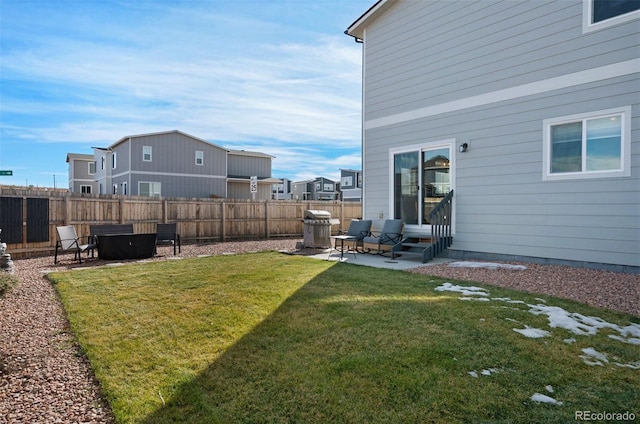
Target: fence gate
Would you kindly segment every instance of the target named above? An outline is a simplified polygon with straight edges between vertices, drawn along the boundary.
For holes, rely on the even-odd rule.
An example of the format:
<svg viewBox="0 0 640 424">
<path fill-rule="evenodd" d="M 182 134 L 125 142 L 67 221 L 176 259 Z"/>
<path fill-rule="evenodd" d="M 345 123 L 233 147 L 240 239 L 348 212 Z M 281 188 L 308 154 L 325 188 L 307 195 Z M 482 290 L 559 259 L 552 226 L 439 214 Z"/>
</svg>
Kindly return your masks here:
<svg viewBox="0 0 640 424">
<path fill-rule="evenodd" d="M 27 242 L 40 242 L 49 241 L 49 199 L 45 198 L 27 198 Z"/>
<path fill-rule="evenodd" d="M 0 239 L 7 244 L 18 243 L 23 243 L 23 229 L 22 220 L 23 206 L 22 198 L 6 197 L 2 197 L 0 200 L 0 229 L 2 229 L 2 233 L 0 233 Z"/>
</svg>

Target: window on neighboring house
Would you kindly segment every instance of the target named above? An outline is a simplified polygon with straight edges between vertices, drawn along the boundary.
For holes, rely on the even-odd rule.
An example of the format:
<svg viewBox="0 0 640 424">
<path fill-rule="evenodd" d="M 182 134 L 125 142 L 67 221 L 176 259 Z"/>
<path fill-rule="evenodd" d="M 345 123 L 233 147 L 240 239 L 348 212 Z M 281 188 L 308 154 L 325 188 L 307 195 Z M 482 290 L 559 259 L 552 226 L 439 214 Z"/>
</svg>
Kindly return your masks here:
<svg viewBox="0 0 640 424">
<path fill-rule="evenodd" d="M 583 30 L 586 32 L 593 30 L 602 28 L 640 18 L 640 0 L 583 0 L 584 4 L 583 11 Z"/>
<path fill-rule="evenodd" d="M 127 189 L 127 182 L 123 182 L 125 183 L 122 183 L 122 193 L 123 195 L 127 195 L 128 194 Z"/>
<path fill-rule="evenodd" d="M 81 185 L 80 190 L 81 188 L 81 193 L 87 194 L 91 194 L 92 192 L 92 186 L 88 185 Z"/>
<path fill-rule="evenodd" d="M 88 163 L 88 174 L 91 175 L 95 174 L 96 170 L 96 162 L 94 161 Z"/>
<path fill-rule="evenodd" d="M 347 188 L 352 186 L 353 184 L 353 177 L 351 176 L 345 176 L 341 178 L 341 184 L 343 188 Z"/>
<path fill-rule="evenodd" d="M 203 151 L 196 151 L 195 154 L 195 164 L 199 166 L 201 166 L 203 165 L 204 153 Z"/>
<path fill-rule="evenodd" d="M 119 185 L 115 184 L 114 183 L 113 188 L 112 194 L 117 194 L 118 192 L 118 186 Z"/>
<path fill-rule="evenodd" d="M 112 155 L 112 169 L 116 169 L 117 161 L 117 156 L 116 152 L 113 152 Z"/>
<path fill-rule="evenodd" d="M 152 160 L 152 146 L 143 146 L 143 161 L 147 162 L 151 162 Z"/>
<path fill-rule="evenodd" d="M 101 158 L 101 169 L 104 170 L 105 168 L 105 158 L 103 155 Z"/>
<path fill-rule="evenodd" d="M 158 197 L 161 195 L 161 183 L 157 182 L 139 182 L 139 196 L 143 196 Z"/>
<path fill-rule="evenodd" d="M 619 109 L 612 109 L 579 115 L 544 120 L 544 131 L 543 160 L 544 166 L 543 179 L 548 180 L 611 177 L 630 176 L 630 127 L 629 122 L 631 111 L 630 106 Z"/>
</svg>

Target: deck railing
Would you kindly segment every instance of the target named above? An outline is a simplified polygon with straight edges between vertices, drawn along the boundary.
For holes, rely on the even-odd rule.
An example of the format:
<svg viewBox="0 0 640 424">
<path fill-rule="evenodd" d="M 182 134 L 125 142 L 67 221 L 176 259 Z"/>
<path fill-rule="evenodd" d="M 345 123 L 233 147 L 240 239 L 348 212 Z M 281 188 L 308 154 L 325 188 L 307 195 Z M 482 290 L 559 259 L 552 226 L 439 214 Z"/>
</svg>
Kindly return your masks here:
<svg viewBox="0 0 640 424">
<path fill-rule="evenodd" d="M 451 245 L 452 241 L 451 219 L 452 215 L 452 203 L 454 191 L 452 189 L 430 212 L 428 216 L 429 221 L 431 224 L 431 234 L 430 259 L 437 256 Z"/>
</svg>

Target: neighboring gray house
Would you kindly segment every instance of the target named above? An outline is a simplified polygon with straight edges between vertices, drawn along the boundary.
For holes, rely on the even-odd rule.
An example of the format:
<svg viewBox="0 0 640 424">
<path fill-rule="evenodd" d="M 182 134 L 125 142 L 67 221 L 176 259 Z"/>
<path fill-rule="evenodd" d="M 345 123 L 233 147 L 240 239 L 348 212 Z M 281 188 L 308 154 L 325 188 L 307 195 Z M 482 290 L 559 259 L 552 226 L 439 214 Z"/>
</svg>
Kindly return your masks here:
<svg viewBox="0 0 640 424">
<path fill-rule="evenodd" d="M 304 180 L 302 181 L 296 181 L 291 184 L 291 192 L 292 200 L 314 200 L 312 194 L 314 190 L 314 180 Z"/>
<path fill-rule="evenodd" d="M 251 176 L 258 176 L 256 199 L 270 199 L 270 185 L 274 180 L 270 178 L 272 157 L 261 153 L 229 150 L 183 132 L 175 130 L 164 132 L 127 136 L 119 140 L 107 148 L 94 147 L 95 174 L 93 178 L 96 184 L 97 194 L 115 194 L 139 196 L 186 197 L 203 198 L 210 197 L 251 199 L 250 182 Z"/>
<path fill-rule="evenodd" d="M 362 172 L 359 170 L 341 169 L 341 178 L 340 189 L 342 200 L 352 202 L 360 202 L 362 198 Z"/>
<path fill-rule="evenodd" d="M 272 193 L 271 198 L 274 200 L 292 200 L 292 182 L 286 178 L 282 178 L 279 182 L 272 185 Z"/>
<path fill-rule="evenodd" d="M 336 200 L 339 194 L 337 190 L 336 183 L 332 180 L 323 177 L 319 177 L 312 180 L 298 181 L 292 183 L 292 200 Z"/>
<path fill-rule="evenodd" d="M 345 31 L 363 45 L 363 215 L 379 228 L 384 218 L 403 218 L 407 234 L 429 234 L 428 213 L 448 191 L 453 190 L 452 241 L 450 256 L 561 262 L 635 270 L 640 268 L 640 17 L 639 2 L 591 0 L 535 1 L 435 1 L 379 0 Z"/>
<path fill-rule="evenodd" d="M 252 199 L 252 198 L 264 200 L 271 199 L 271 185 L 281 180 L 271 177 L 273 156 L 257 152 L 250 152 L 242 150 L 229 150 L 227 155 L 228 159 L 227 197 L 237 199 Z M 257 191 L 254 197 L 250 189 L 250 183 L 251 177 L 257 177 Z"/>
<path fill-rule="evenodd" d="M 79 154 L 69 153 L 66 158 L 66 162 L 69 163 L 68 168 L 69 185 L 68 186 L 71 192 L 91 194 L 96 192 L 97 185 L 94 180 L 94 176 L 96 171 L 95 165 L 96 165 L 93 155 L 85 154 Z"/>
</svg>

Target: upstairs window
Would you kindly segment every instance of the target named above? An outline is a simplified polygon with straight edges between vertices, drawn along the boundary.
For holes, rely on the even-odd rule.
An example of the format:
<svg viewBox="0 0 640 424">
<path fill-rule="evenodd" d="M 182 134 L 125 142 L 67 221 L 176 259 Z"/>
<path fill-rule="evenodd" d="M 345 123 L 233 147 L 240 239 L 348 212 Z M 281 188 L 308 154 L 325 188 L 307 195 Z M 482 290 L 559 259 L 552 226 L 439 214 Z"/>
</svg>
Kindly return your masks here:
<svg viewBox="0 0 640 424">
<path fill-rule="evenodd" d="M 151 162 L 152 160 L 152 147 L 150 146 L 143 146 L 143 161 L 146 162 Z"/>
<path fill-rule="evenodd" d="M 195 154 L 195 164 L 199 166 L 201 166 L 203 165 L 204 153 L 203 151 L 196 151 Z"/>
<path fill-rule="evenodd" d="M 88 163 L 88 174 L 91 175 L 95 174 L 96 172 L 96 162 L 94 161 Z"/>
<path fill-rule="evenodd" d="M 583 0 L 584 4 L 583 11 L 583 31 L 586 32 L 610 26 L 640 18 L 640 0 Z"/>
<path fill-rule="evenodd" d="M 630 131 L 629 122 L 631 108 L 620 108 L 580 115 L 544 120 L 544 180 L 630 176 Z"/>
<path fill-rule="evenodd" d="M 116 152 L 113 152 L 112 155 L 112 169 L 116 169 L 117 163 L 117 156 Z"/>
<path fill-rule="evenodd" d="M 593 0 L 592 22 L 597 23 L 636 11 L 640 9 L 640 0 Z"/>
</svg>

